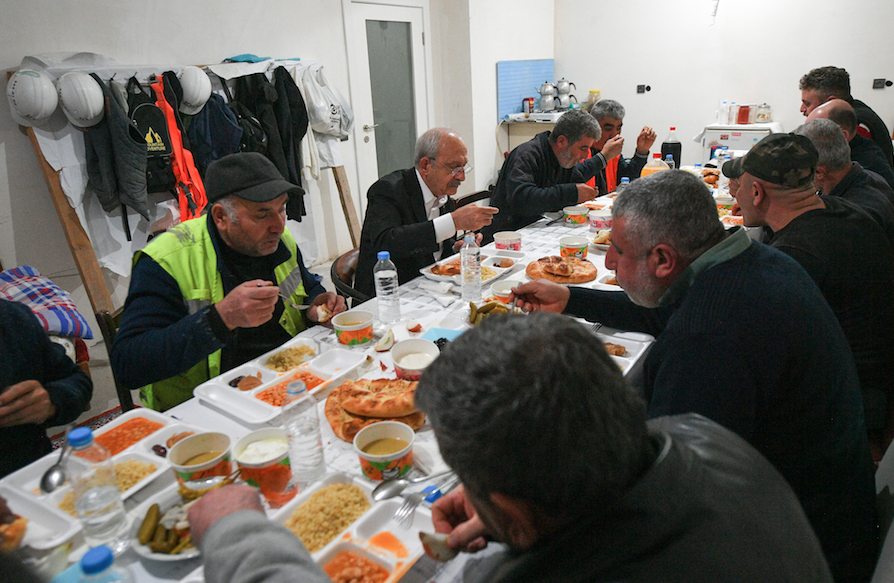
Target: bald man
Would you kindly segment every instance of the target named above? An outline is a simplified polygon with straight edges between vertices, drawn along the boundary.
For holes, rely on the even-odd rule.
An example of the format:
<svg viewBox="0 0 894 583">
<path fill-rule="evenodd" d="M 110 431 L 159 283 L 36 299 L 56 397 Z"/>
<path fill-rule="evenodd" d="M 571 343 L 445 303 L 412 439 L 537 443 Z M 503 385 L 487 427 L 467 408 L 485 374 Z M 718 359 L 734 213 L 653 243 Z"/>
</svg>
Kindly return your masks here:
<svg viewBox="0 0 894 583">
<path fill-rule="evenodd" d="M 800 109 L 803 115 L 807 116 L 819 105 L 836 97 L 847 101 L 853 106 L 858 120 L 859 130 L 864 136 L 873 140 L 882 150 L 889 161 L 894 160 L 894 145 L 892 145 L 891 134 L 884 122 L 869 106 L 851 95 L 850 76 L 845 69 L 832 66 L 826 66 L 811 70 L 800 79 L 799 86 L 801 93 L 802 105 Z"/>
<path fill-rule="evenodd" d="M 828 119 L 834 122 L 842 129 L 851 151 L 851 160 L 858 163 L 866 170 L 874 172 L 880 176 L 894 189 L 894 167 L 886 157 L 880 147 L 873 141 L 864 137 L 857 132 L 858 123 L 854 109 L 846 100 L 836 98 L 819 105 L 806 116 L 808 122 L 814 119 Z"/>
</svg>

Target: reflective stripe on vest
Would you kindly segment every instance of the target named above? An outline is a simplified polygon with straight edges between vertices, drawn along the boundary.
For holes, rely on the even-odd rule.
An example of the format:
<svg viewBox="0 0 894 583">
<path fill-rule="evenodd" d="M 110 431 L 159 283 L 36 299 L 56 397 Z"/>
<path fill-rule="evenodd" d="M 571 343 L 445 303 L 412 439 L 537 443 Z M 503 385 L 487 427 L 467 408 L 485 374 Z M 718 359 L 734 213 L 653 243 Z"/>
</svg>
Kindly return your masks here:
<svg viewBox="0 0 894 583">
<path fill-rule="evenodd" d="M 177 283 L 189 313 L 194 314 L 222 300 L 224 296 L 222 279 L 217 267 L 218 260 L 208 229 L 207 222 L 211 216 L 203 216 L 180 224 L 154 239 L 141 251 L 136 253 L 133 262 L 134 266 L 143 253 L 149 256 L 174 278 Z M 164 411 L 192 397 L 192 390 L 201 383 L 220 374 L 221 351 L 217 350 L 190 369 L 174 377 L 141 388 L 141 398 L 144 405 L 155 410 Z M 274 269 L 275 280 L 294 304 L 301 305 L 307 297 L 297 259 L 297 246 L 288 229 L 283 232 L 282 241 L 290 252 L 290 258 Z M 292 337 L 307 327 L 301 312 L 284 303 L 284 310 L 278 322 Z"/>
</svg>

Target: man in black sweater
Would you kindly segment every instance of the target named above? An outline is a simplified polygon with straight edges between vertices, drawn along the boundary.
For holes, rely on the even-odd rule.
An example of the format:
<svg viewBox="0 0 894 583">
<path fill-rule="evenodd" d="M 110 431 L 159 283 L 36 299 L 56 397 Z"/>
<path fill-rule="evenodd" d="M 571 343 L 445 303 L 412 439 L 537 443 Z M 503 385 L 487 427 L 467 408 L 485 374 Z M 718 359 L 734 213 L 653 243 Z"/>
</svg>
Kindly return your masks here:
<svg viewBox="0 0 894 583">
<path fill-rule="evenodd" d="M 724 164 L 723 172 L 730 179 L 730 189 L 742 210 L 744 226 L 767 226 L 773 232 L 767 243 L 792 257 L 802 265 L 820 289 L 839 321 L 853 353 L 862 391 L 866 424 L 878 453 L 885 452 L 880 433 L 887 421 L 894 374 L 894 344 L 890 340 L 890 333 L 894 326 L 894 300 L 890 297 L 894 286 L 894 251 L 880 226 L 858 207 L 839 197 L 820 197 L 809 180 L 801 184 L 790 184 L 784 179 L 793 172 L 799 176 L 805 173 L 813 174 L 819 155 L 808 137 L 792 134 L 775 134 L 760 141 L 745 156 Z"/>
<path fill-rule="evenodd" d="M 883 178 L 893 190 L 894 188 L 894 167 L 887 161 L 880 147 L 873 141 L 859 134 L 857 130 L 858 125 L 856 115 L 853 108 L 847 101 L 840 99 L 832 99 L 815 108 L 807 117 L 807 122 L 817 119 L 828 119 L 836 123 L 842 129 L 851 151 L 851 160 L 858 163 L 866 170 L 874 172 Z"/>
<path fill-rule="evenodd" d="M 677 170 L 656 173 L 632 182 L 613 204 L 612 244 L 606 257 L 606 267 L 614 270 L 624 293 L 572 287 L 536 280 L 512 289 L 523 309 L 563 312 L 618 329 L 647 333 L 657 337 L 643 364 L 643 382 L 650 417 L 695 412 L 706 416 L 744 437 L 780 471 L 794 489 L 821 543 L 836 581 L 868 581 L 874 567 L 877 547 L 874 483 L 858 377 L 848 343 L 832 310 L 809 275 L 791 257 L 749 238 L 742 227 L 724 232 L 713 197 L 702 182 L 690 173 Z M 792 176 L 793 180 L 810 182 L 810 174 Z"/>
<path fill-rule="evenodd" d="M 491 204 L 501 211 L 494 218 L 493 223 L 483 229 L 484 243 L 490 242 L 495 232 L 515 230 L 538 220 L 544 212 L 555 211 L 593 199 L 600 193 L 594 188 L 585 184 L 604 165 L 598 156 L 581 162 L 589 153 L 589 149 L 601 137 L 601 130 L 595 118 L 584 110 L 571 110 L 560 117 L 552 132 L 543 132 L 512 150 L 504 163 L 491 198 Z"/>
<path fill-rule="evenodd" d="M 849 75 L 845 69 L 832 66 L 827 66 L 814 69 L 802 77 L 799 84 L 802 102 L 801 111 L 805 116 L 809 115 L 813 109 L 825 102 L 835 98 L 844 99 L 853 106 L 861 132 L 864 136 L 873 140 L 882 150 L 888 163 L 894 166 L 894 145 L 892 145 L 892 135 L 883 121 L 869 106 L 851 96 Z"/>
</svg>

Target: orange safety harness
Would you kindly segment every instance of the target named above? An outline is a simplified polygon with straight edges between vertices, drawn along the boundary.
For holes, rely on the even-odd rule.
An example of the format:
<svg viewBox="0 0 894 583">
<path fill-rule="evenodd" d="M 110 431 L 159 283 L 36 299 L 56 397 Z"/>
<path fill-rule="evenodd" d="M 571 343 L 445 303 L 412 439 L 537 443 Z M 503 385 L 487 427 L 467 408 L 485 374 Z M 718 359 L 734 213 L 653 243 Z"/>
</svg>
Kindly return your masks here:
<svg viewBox="0 0 894 583">
<path fill-rule="evenodd" d="M 183 146 L 183 140 L 174 109 L 168 102 L 164 94 L 163 77 L 157 76 L 149 83 L 156 96 L 156 104 L 164 113 L 170 135 L 170 139 L 173 149 L 171 160 L 172 169 L 177 181 L 175 188 L 178 198 L 182 222 L 199 216 L 207 203 L 204 186 L 200 175 L 197 169 L 191 152 Z"/>
</svg>

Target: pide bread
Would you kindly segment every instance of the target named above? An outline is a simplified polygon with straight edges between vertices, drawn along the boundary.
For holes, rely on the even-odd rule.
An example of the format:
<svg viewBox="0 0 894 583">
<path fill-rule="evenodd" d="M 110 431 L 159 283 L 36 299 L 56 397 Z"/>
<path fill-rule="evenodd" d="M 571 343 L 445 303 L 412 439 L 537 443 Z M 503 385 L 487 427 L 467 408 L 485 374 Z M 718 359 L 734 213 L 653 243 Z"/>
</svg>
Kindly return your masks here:
<svg viewBox="0 0 894 583">
<path fill-rule="evenodd" d="M 18 547 L 24 537 L 27 527 L 28 519 L 16 514 L 11 511 L 4 498 L 0 497 L 0 552 L 5 554 L 10 553 Z"/>
<path fill-rule="evenodd" d="M 526 269 L 526 274 L 532 279 L 545 279 L 558 283 L 571 284 L 588 282 L 597 278 L 597 268 L 590 261 L 572 256 L 567 257 L 551 256 L 541 258 L 529 264 Z"/>
<path fill-rule="evenodd" d="M 400 380 L 379 379 L 375 380 L 346 381 L 341 387 L 340 404 L 345 410 L 356 415 L 383 418 L 400 417 L 412 414 L 416 411 L 414 404 L 414 393 L 417 383 Z"/>
<path fill-rule="evenodd" d="M 377 388 L 384 386 L 376 381 L 362 380 L 356 381 L 347 381 L 342 385 L 332 390 L 327 398 L 324 409 L 324 413 L 334 433 L 341 439 L 347 442 L 352 442 L 356 434 L 364 427 L 382 421 L 390 420 L 402 422 L 417 430 L 425 423 L 425 413 L 415 411 L 405 416 L 383 417 L 373 417 L 355 414 L 348 411 L 341 404 L 343 390 L 356 397 L 356 393 L 349 392 L 358 385 L 362 387 L 376 383 Z M 416 382 L 402 381 L 384 381 L 388 383 L 405 383 L 415 389 Z"/>
</svg>

